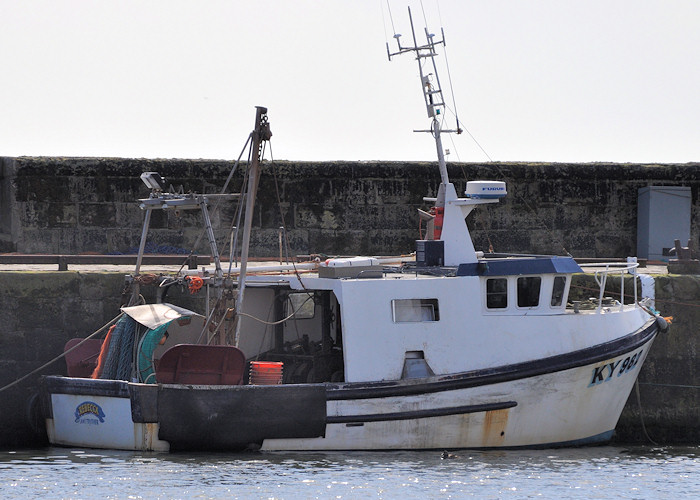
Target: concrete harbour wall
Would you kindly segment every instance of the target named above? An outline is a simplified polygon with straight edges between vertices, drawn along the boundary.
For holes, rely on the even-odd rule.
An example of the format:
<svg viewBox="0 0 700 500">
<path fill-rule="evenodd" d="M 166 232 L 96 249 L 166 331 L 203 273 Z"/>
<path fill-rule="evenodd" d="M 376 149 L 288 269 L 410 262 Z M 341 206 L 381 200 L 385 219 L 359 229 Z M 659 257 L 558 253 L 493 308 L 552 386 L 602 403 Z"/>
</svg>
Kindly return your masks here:
<svg viewBox="0 0 700 500">
<path fill-rule="evenodd" d="M 124 286 L 124 272 L 80 272 L 74 271 L 38 272 L 0 271 L 0 381 L 0 387 L 4 387 L 62 354 L 66 342 L 72 338 L 87 337 L 118 315 L 123 298 L 121 294 Z M 37 390 L 40 375 L 66 374 L 65 361 L 61 359 L 0 394 L 0 448 L 39 446 L 46 444 L 45 430 L 27 405 Z M 179 305 L 203 312 L 202 298 L 173 290 L 168 297 Z M 155 302 L 154 290 L 144 290 L 145 300 Z"/>
<path fill-rule="evenodd" d="M 692 191 L 691 236 L 696 243 L 700 235 L 699 164 L 648 164 L 457 163 L 447 166 L 459 193 L 464 191 L 466 179 L 506 180 L 509 195 L 497 205 L 480 208 L 467 218 L 477 250 L 488 250 L 490 243 L 495 251 L 558 254 L 569 252 L 576 257 L 623 257 L 636 255 L 637 195 L 639 188 L 653 185 L 688 186 Z M 134 200 L 149 193 L 138 177 L 144 171 L 158 171 L 174 186 L 181 186 L 187 191 L 218 193 L 234 163 L 211 160 L 164 160 L 109 158 L 0 158 L 0 252 L 73 254 L 82 253 L 125 253 L 137 246 L 143 215 Z M 436 166 L 431 163 L 363 162 L 320 162 L 312 163 L 282 161 L 265 165 L 254 220 L 252 254 L 261 258 L 278 255 L 277 230 L 284 222 L 294 254 L 400 254 L 413 251 L 418 234 L 417 208 L 427 208 L 422 197 L 435 195 L 440 180 Z M 168 249 L 190 249 L 199 234 L 199 214 L 154 213 L 152 244 Z M 218 236 L 226 235 L 235 206 L 231 202 L 213 222 Z M 239 192 L 241 175 L 234 175 L 232 192 Z M 203 243 L 198 253 L 209 253 Z"/>
<path fill-rule="evenodd" d="M 0 272 L 0 361 L 0 388 L 47 362 L 62 352 L 65 343 L 73 337 L 86 337 L 118 314 L 123 278 L 122 273 L 46 272 L 6 272 Z M 661 444 L 700 444 L 700 367 L 697 361 L 699 343 L 696 325 L 700 324 L 700 276 L 658 276 L 656 285 L 657 307 L 665 315 L 673 315 L 675 319 L 671 329 L 657 338 L 639 376 L 641 415 L 634 391 L 627 404 L 617 429 L 617 441 L 624 443 L 648 443 L 642 428 L 642 417 L 650 438 Z M 44 430 L 34 414 L 27 411 L 28 400 L 37 387 L 39 374 L 0 394 L 0 448 L 16 448 L 45 445 Z M 195 303 L 186 293 L 178 297 L 173 293 L 168 295 L 174 302 L 201 311 L 201 303 Z M 43 370 L 41 374 L 65 374 L 65 363 L 61 360 Z M 610 290 L 620 290 L 613 283 Z"/>
<path fill-rule="evenodd" d="M 122 274 L 82 274 L 74 272 L 0 272 L 0 322 L 3 326 L 0 332 L 0 386 L 5 386 L 44 364 L 63 352 L 63 346 L 70 338 L 86 336 L 119 313 L 119 290 L 123 281 Z M 65 374 L 65 362 L 60 361 L 44 369 L 40 373 L 1 393 L 2 406 L 0 412 L 0 447 L 44 446 L 46 437 L 36 417 L 28 412 L 28 400 L 37 390 L 38 377 L 42 374 Z"/>
<path fill-rule="evenodd" d="M 451 164 L 448 171 L 462 193 L 466 179 L 506 180 L 509 195 L 497 205 L 481 208 L 468 218 L 476 248 L 486 250 L 561 254 L 568 251 L 575 257 L 624 257 L 636 254 L 637 189 L 653 185 L 691 186 L 691 237 L 696 243 L 700 234 L 700 164 L 666 165 L 488 163 L 484 164 Z M 138 176 L 145 171 L 159 171 L 170 183 L 187 191 L 218 193 L 233 162 L 204 160 L 160 160 L 109 158 L 0 158 L 0 252 L 77 254 L 82 253 L 126 253 L 138 245 L 143 215 L 134 200 L 149 195 Z M 260 258 L 278 255 L 278 228 L 284 222 L 294 254 L 401 254 L 413 251 L 418 232 L 417 209 L 426 207 L 421 198 L 435 194 L 440 179 L 434 164 L 378 162 L 278 162 L 264 165 L 251 252 Z M 87 336 L 117 314 L 123 274 L 67 272 L 0 272 L 0 388 L 57 356 L 69 338 Z M 639 377 L 641 412 L 634 391 L 618 425 L 618 438 L 623 442 L 645 442 L 642 417 L 650 437 L 660 443 L 700 443 L 700 372 L 697 360 L 700 313 L 700 276 L 659 276 L 656 283 L 657 309 L 676 318 L 670 331 L 657 339 Z M 0 447 L 32 446 L 46 442 L 25 404 L 38 382 L 37 375 L 0 394 Z M 200 234 L 198 214 L 154 213 L 151 242 L 162 249 L 189 249 Z M 213 221 L 218 236 L 225 236 L 235 207 L 231 203 Z M 40 373 L 59 373 L 66 368 L 61 360 Z M 241 175 L 233 175 L 233 193 L 239 190 Z M 197 251 L 208 253 L 203 244 Z"/>
<path fill-rule="evenodd" d="M 665 275 L 655 277 L 656 308 L 665 316 L 673 316 L 673 323 L 668 332 L 658 336 L 640 373 L 639 380 L 639 403 L 634 390 L 630 396 L 617 428 L 617 439 L 621 442 L 648 442 L 644 433 L 643 422 L 650 439 L 659 444 L 681 443 L 700 444 L 700 364 L 698 356 L 700 348 L 700 276 L 690 275 Z"/>
</svg>

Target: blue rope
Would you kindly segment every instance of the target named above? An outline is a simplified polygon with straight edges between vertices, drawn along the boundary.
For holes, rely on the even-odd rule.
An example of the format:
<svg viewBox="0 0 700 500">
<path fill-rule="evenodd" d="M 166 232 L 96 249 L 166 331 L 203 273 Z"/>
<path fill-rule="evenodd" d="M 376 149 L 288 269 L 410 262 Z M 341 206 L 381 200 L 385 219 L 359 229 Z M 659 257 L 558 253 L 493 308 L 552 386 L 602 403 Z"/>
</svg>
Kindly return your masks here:
<svg viewBox="0 0 700 500">
<path fill-rule="evenodd" d="M 154 372 L 153 359 L 153 352 L 158 346 L 161 340 L 165 334 L 172 321 L 146 332 L 140 346 L 138 356 L 139 380 L 145 383 L 156 383 Z"/>
<path fill-rule="evenodd" d="M 112 335 L 108 353 L 100 379 L 127 380 L 130 379 L 133 356 L 133 349 L 136 327 L 136 321 L 125 314 L 117 323 Z"/>
</svg>

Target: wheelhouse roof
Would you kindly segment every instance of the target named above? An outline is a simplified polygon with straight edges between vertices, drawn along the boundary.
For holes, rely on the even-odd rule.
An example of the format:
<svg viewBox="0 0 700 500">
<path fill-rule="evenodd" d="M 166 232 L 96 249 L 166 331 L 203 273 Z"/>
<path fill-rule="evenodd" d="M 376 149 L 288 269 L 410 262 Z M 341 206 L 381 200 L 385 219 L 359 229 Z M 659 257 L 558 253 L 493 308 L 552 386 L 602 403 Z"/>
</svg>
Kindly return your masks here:
<svg viewBox="0 0 700 500">
<path fill-rule="evenodd" d="M 514 257 L 491 259 L 483 259 L 476 263 L 464 264 L 460 264 L 457 270 L 457 276 L 501 276 L 535 274 L 556 274 L 579 273 L 584 272 L 572 257 L 549 256 L 545 257 L 535 256 L 537 257 Z"/>
</svg>

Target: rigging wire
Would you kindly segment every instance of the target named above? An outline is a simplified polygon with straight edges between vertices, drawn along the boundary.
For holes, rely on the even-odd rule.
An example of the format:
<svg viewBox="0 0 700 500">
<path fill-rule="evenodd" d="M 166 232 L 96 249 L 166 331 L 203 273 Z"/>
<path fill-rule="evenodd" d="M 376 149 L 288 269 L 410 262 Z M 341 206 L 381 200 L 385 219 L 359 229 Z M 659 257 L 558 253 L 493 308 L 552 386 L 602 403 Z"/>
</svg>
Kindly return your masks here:
<svg viewBox="0 0 700 500">
<path fill-rule="evenodd" d="M 211 323 L 213 323 L 214 314 L 216 313 L 220 300 L 218 298 L 214 306 L 212 307 L 210 312 L 206 319 L 205 323 L 197 339 L 196 344 L 200 344 L 201 343 L 205 333 L 207 332 Z M 207 345 L 214 336 L 213 334 L 208 338 Z M 224 322 L 222 321 L 219 323 L 221 324 Z"/>
<path fill-rule="evenodd" d="M 469 130 L 465 127 L 463 130 L 467 133 L 474 142 L 488 159 L 491 162 L 495 161 L 491 158 L 491 157 L 481 145 L 478 141 Z"/>
<path fill-rule="evenodd" d="M 246 188 L 249 177 L 249 170 L 246 167 L 241 189 L 241 194 L 233 220 L 237 221 L 236 231 L 234 237 L 232 251 L 231 253 L 235 255 L 237 248 L 238 230 L 245 200 L 251 194 Z M 219 295 L 216 300 L 197 340 L 198 345 L 202 340 L 204 335 L 208 330 L 209 325 L 214 322 L 214 315 L 219 309 L 223 296 Z M 225 184 L 227 186 L 246 148 L 248 147 L 248 160 L 247 164 L 250 165 L 253 153 L 252 142 L 253 133 L 251 132 L 237 161 Z M 214 331 L 208 336 L 207 345 L 211 343 L 216 337 L 221 327 L 225 322 L 224 318 L 227 312 L 224 312 Z M 229 229 L 229 234 L 224 236 L 225 240 L 222 247 L 225 251 L 226 246 L 226 242 L 230 241 L 230 237 L 233 230 L 233 226 Z M 233 259 L 230 259 L 228 273 L 230 276 L 232 267 Z M 195 244 L 195 249 L 203 235 L 203 231 Z M 216 213 L 219 205 L 217 203 L 214 213 Z"/>
<path fill-rule="evenodd" d="M 482 207 L 484 208 L 478 212 L 479 217 L 475 217 L 475 222 L 481 225 L 483 231 L 486 237 L 488 244 L 488 253 L 494 253 L 494 247 L 492 241 L 490 237 L 490 231 L 489 231 L 492 226 L 492 221 L 491 216 L 490 207 Z M 487 223 L 484 222 L 484 213 L 487 220 Z"/>
<path fill-rule="evenodd" d="M 389 0 L 386 0 L 388 12 L 389 14 L 390 20 L 392 27 L 393 34 L 396 35 L 396 30 L 394 24 L 393 17 L 391 11 L 390 5 L 389 4 Z"/>
<path fill-rule="evenodd" d="M 428 27 L 427 24 L 427 20 L 422 0 L 420 0 L 420 1 L 421 10 L 423 15 L 426 31 Z"/>
<path fill-rule="evenodd" d="M 448 81 L 452 103 L 452 107 L 445 105 L 445 108 L 453 114 L 456 120 L 457 134 L 461 134 L 464 130 L 490 162 L 494 161 L 485 149 L 471 132 L 466 127 L 462 128 L 460 122 L 458 115 L 458 110 L 454 91 L 454 87 L 451 76 L 451 72 L 449 62 L 446 45 L 446 43 L 443 43 L 445 65 L 448 76 Z"/>
<path fill-rule="evenodd" d="M 459 121 L 454 90 L 446 46 L 443 38 L 443 44 L 445 64 L 448 75 L 448 82 L 450 89 L 450 94 L 452 101 L 452 107 L 444 104 L 443 108 L 454 115 L 456 121 L 458 133 L 466 132 L 473 142 L 485 156 L 489 162 L 494 163 L 493 159 L 469 129 L 461 126 Z M 547 223 L 534 209 L 528 200 L 523 196 L 516 193 L 515 195 L 526 207 L 529 212 L 535 216 L 547 233 L 553 236 L 554 233 Z M 511 178 L 496 164 L 494 164 L 495 169 L 503 179 Z M 561 236 L 559 236 L 560 244 L 563 251 L 566 255 L 571 255 L 565 246 Z M 487 230 L 484 228 L 489 245 L 489 251 L 493 252 L 493 245 Z M 459 153 L 454 139 L 450 133 L 450 140 L 460 161 Z M 421 6 L 427 31 L 427 21 L 421 0 Z M 438 6 L 438 11 L 441 25 L 442 19 L 438 1 Z M 462 166 L 463 175 L 467 180 L 466 174 Z M 442 119 L 445 120 L 447 116 L 443 115 Z M 488 218 L 490 224 L 490 212 Z M 423 65 L 427 64 L 426 60 Z M 441 129 L 443 124 L 441 123 Z"/>
<path fill-rule="evenodd" d="M 456 110 L 449 106 L 445 104 L 444 108 L 448 111 L 454 116 L 457 123 L 457 129 L 461 131 L 458 133 L 466 132 L 473 142 L 490 162 L 494 162 L 493 158 L 491 157 L 485 149 L 471 132 L 459 122 Z M 453 147 L 457 155 L 458 161 L 462 161 L 459 156 L 459 151 L 457 146 L 452 135 L 450 135 L 450 140 Z M 454 95 L 453 98 L 454 101 Z"/>
<path fill-rule="evenodd" d="M 241 191 L 236 209 L 236 215 L 240 211 L 244 201 L 244 188 L 246 184 L 248 173 L 248 169 L 245 169 Z M 253 133 L 251 132 L 244 146 L 244 150 L 246 148 L 252 139 Z M 228 235 L 223 236 L 229 241 L 233 231 L 233 226 L 230 227 Z M 232 169 L 225 184 L 227 186 L 233 175 L 234 171 Z M 248 155 L 247 160 L 249 165 L 251 155 L 252 145 L 248 149 Z M 226 242 L 224 242 L 222 246 L 222 251 L 226 251 Z M 229 251 L 235 255 L 235 246 L 233 246 Z M 233 259 L 229 259 L 229 269 L 230 269 Z M 243 153 L 243 150 L 239 156 L 239 160 Z M 235 214 L 231 221 L 236 219 Z"/>
<path fill-rule="evenodd" d="M 383 8 L 381 0 L 380 0 L 379 4 L 382 17 L 382 24 L 384 32 L 386 45 L 387 44 L 388 46 L 388 39 L 386 26 L 386 22 L 384 14 L 384 8 Z M 388 4 L 388 0 L 387 1 L 387 6 Z"/>
<path fill-rule="evenodd" d="M 220 191 L 220 194 L 224 194 L 232 178 L 235 171 L 240 164 L 240 160 L 248 145 L 252 138 L 252 131 L 248 137 L 226 181 L 223 187 Z M 180 273 L 193 255 L 206 232 L 206 227 L 200 233 L 194 244 L 192 245 L 192 249 L 179 268 L 178 273 Z M 222 200 L 218 199 L 212 212 L 212 217 L 216 216 L 219 210 Z"/>
<path fill-rule="evenodd" d="M 232 246 L 230 253 L 235 257 L 229 260 L 228 276 L 231 274 L 232 267 L 238 253 L 238 237 L 241 225 L 241 220 L 244 209 L 246 199 L 248 195 L 246 187 L 249 179 L 249 169 L 245 169 L 243 180 L 241 186 L 241 194 L 237 208 L 233 218 L 232 219 L 232 224 L 229 230 L 228 240 L 230 241 L 231 233 L 236 229 L 234 234 Z M 247 164 L 250 165 L 252 158 L 252 143 L 248 153 Z M 235 220 L 235 226 L 233 225 Z"/>
<path fill-rule="evenodd" d="M 444 104 L 444 109 L 454 115 L 456 121 L 458 133 L 465 131 L 474 143 L 485 156 L 489 162 L 494 163 L 493 159 L 477 139 L 467 127 L 462 128 L 459 120 L 450 68 L 446 46 L 443 39 L 444 58 L 448 76 L 448 82 L 450 89 L 450 94 L 452 101 L 452 107 Z M 547 223 L 534 209 L 528 200 L 523 196 L 516 193 L 515 196 L 525 205 L 529 212 L 535 216 L 547 233 L 553 236 L 553 232 Z M 495 169 L 504 180 L 510 178 L 498 165 L 494 164 Z M 489 245 L 489 251 L 493 252 L 493 245 L 487 230 L 484 228 Z M 459 153 L 454 139 L 450 133 L 450 140 L 460 161 Z M 559 239 L 561 247 L 565 254 L 570 255 L 560 235 Z M 427 31 L 427 21 L 422 0 L 421 1 L 421 6 Z M 439 8 L 439 1 L 437 4 L 440 22 L 442 26 L 441 12 Z M 467 180 L 466 174 L 462 166 L 463 175 Z M 444 114 L 441 120 L 447 119 Z M 440 123 L 441 129 L 444 123 Z M 489 215 L 489 222 L 490 224 L 490 212 Z M 427 64 L 426 60 L 423 65 Z"/>
<path fill-rule="evenodd" d="M 282 207 L 281 200 L 277 178 L 277 174 L 276 167 L 274 163 L 274 157 L 272 149 L 271 141 L 269 145 L 270 149 L 270 158 L 275 186 L 277 203 L 280 213 L 281 224 L 284 232 L 285 250 L 289 254 L 291 249 L 289 244 L 288 235 L 284 215 L 282 211 Z M 296 264 L 292 259 L 291 263 L 293 267 L 295 275 L 297 278 L 302 288 L 306 291 L 308 291 L 301 278 L 301 276 L 296 266 Z"/>
<path fill-rule="evenodd" d="M 520 193 L 514 192 L 515 198 L 520 200 L 535 220 L 539 222 L 546 232 L 554 239 L 558 239 L 564 254 L 572 258 L 572 256 L 564 244 L 564 238 L 560 235 L 556 236 L 553 230 L 549 226 L 543 216 L 538 213 L 528 199 Z M 498 164 L 494 163 L 492 165 L 503 179 L 515 179 L 507 175 Z"/>
<path fill-rule="evenodd" d="M 454 86 L 452 81 L 449 60 L 443 34 L 442 46 L 443 44 L 445 66 L 448 76 L 448 83 L 452 102 L 452 106 L 449 106 L 445 101 L 443 104 L 443 108 L 451 113 L 455 117 L 457 133 L 460 134 L 465 130 L 474 143 L 489 161 L 493 162 L 494 161 L 485 149 L 471 132 L 467 128 L 463 128 L 459 119 L 454 90 Z M 421 0 L 420 4 L 425 24 L 425 30 L 428 31 L 427 20 L 423 3 L 423 1 Z M 439 2 L 436 2 L 438 10 L 440 24 L 442 27 L 442 21 L 441 12 L 439 6 Z M 451 137 L 451 142 L 456 152 L 457 150 L 457 146 L 453 138 Z M 423 61 L 423 66 L 427 65 L 427 61 Z M 443 115 L 443 120 L 447 118 Z"/>
<path fill-rule="evenodd" d="M 485 150 L 471 133 L 468 129 L 461 129 L 460 124 L 454 91 L 454 86 L 451 78 L 451 74 L 446 45 L 443 37 L 443 45 L 446 67 L 448 75 L 448 82 L 454 110 L 446 105 L 445 108 L 449 110 L 455 117 L 458 134 L 461 134 L 462 130 L 466 130 L 471 139 L 473 140 L 488 159 L 489 161 L 493 161 L 489 154 Z M 443 27 L 442 14 L 441 16 L 440 2 L 436 0 L 436 4 L 440 26 Z M 449 137 L 457 155 L 458 161 L 461 161 L 457 147 L 452 136 Z"/>
</svg>

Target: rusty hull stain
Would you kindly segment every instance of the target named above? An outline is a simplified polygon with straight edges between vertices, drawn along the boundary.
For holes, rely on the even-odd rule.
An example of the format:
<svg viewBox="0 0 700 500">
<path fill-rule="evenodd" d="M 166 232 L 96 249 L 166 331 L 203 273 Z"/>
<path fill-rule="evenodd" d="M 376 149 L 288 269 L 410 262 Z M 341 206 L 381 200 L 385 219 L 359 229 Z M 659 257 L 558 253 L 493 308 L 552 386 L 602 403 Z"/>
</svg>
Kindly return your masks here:
<svg viewBox="0 0 700 500">
<path fill-rule="evenodd" d="M 509 408 L 505 409 L 488 411 L 485 413 L 482 434 L 482 446 L 489 447 L 502 445 L 505 438 L 505 429 L 507 425 L 509 416 Z"/>
</svg>

